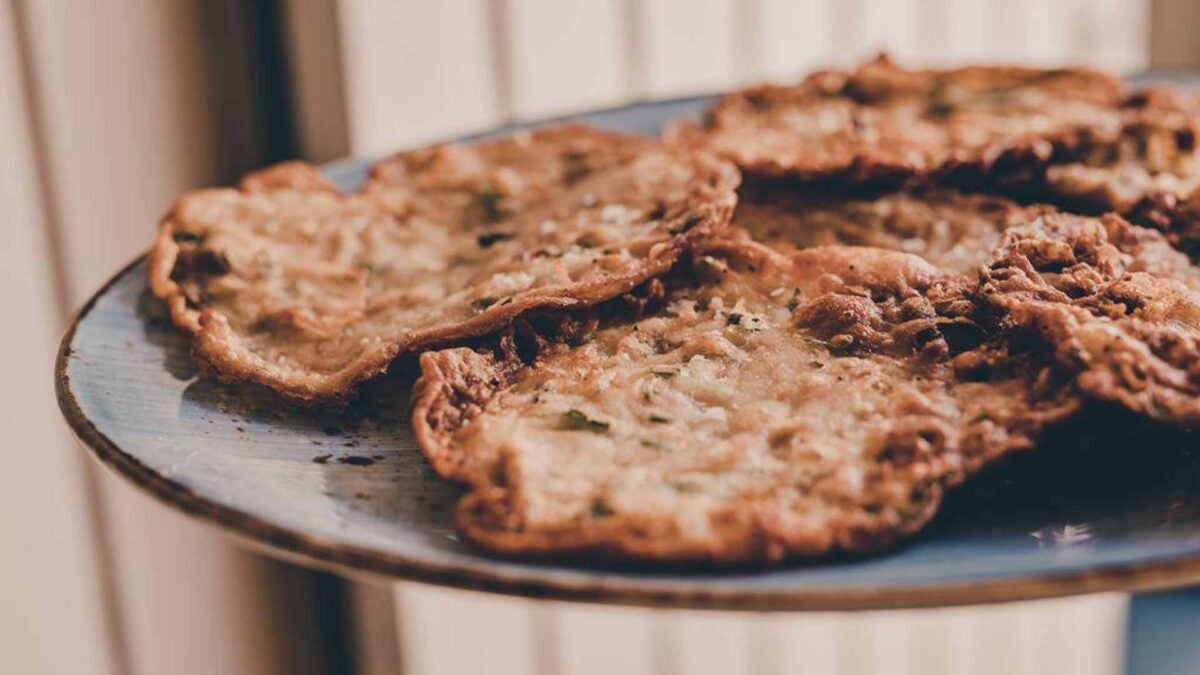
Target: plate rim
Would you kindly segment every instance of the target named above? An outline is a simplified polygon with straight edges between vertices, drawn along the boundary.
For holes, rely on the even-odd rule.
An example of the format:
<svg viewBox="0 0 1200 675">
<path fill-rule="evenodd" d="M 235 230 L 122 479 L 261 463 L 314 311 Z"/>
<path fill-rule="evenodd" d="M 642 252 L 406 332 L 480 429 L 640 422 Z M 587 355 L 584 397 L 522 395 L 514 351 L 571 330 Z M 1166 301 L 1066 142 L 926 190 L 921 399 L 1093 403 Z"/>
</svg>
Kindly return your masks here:
<svg viewBox="0 0 1200 675">
<path fill-rule="evenodd" d="M 1018 577 L 888 587 L 884 586 L 746 590 L 656 589 L 595 580 L 578 581 L 513 579 L 485 570 L 458 569 L 304 533 L 197 494 L 125 452 L 86 417 L 72 389 L 68 369 L 77 329 L 106 294 L 147 260 L 144 253 L 128 263 L 104 283 L 71 318 L 57 350 L 54 369 L 54 386 L 58 406 L 73 433 L 98 463 L 162 503 L 234 537 L 238 541 L 274 557 L 352 577 L 417 582 L 461 589 L 540 599 L 660 608 L 768 611 L 835 611 L 942 607 L 1007 602 L 1104 592 L 1134 592 L 1162 590 L 1200 584 L 1200 552 L 1080 570 L 1049 572 Z M 702 96 L 636 102 L 558 118 L 550 122 L 654 104 L 682 102 Z M 322 165 L 323 170 L 339 170 L 365 160 L 348 158 Z M 489 135 L 509 126 L 472 136 Z"/>
</svg>

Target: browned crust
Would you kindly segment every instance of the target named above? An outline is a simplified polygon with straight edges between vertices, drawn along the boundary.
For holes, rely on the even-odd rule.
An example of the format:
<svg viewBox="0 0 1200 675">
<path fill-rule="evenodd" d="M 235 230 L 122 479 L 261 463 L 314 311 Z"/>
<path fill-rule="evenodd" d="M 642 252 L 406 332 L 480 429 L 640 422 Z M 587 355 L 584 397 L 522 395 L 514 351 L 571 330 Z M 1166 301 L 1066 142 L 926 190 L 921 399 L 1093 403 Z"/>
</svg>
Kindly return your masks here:
<svg viewBox="0 0 1200 675">
<path fill-rule="evenodd" d="M 1123 238 L 1136 238 L 1140 229 L 1112 213 L 1098 220 L 1059 213 L 1010 232 L 997 252 L 995 261 L 982 273 L 979 292 L 983 301 L 1002 311 L 1006 322 L 1047 342 L 1060 365 L 1075 373 L 1079 389 L 1089 397 L 1113 403 L 1155 420 L 1186 428 L 1200 427 L 1200 307 L 1193 292 L 1177 279 L 1137 270 L 1135 258 L 1130 259 L 1118 246 Z"/>
<path fill-rule="evenodd" d="M 1137 163 L 1153 175 L 1173 159 L 1167 155 L 1194 156 L 1200 149 L 1200 97 L 1161 87 L 1151 87 L 1131 93 L 1121 104 L 1121 132 L 1113 138 L 1091 138 L 1069 161 L 1053 163 L 1043 167 L 1028 167 L 1002 178 L 1009 188 L 1078 213 L 1099 214 L 1114 210 L 1134 223 L 1163 231 L 1173 243 L 1194 255 L 1200 251 L 1200 191 L 1194 188 L 1180 190 L 1151 185 L 1136 190 L 1125 184 L 1129 180 L 1117 173 L 1123 162 Z M 1091 183 L 1070 179 L 1069 171 L 1077 166 L 1113 172 L 1106 181 L 1093 179 Z M 1142 153 L 1141 157 L 1128 157 L 1128 153 Z M 1179 175 L 1173 168 L 1164 173 Z"/>
<path fill-rule="evenodd" d="M 1097 141 L 1095 129 L 1083 124 L 1045 134 L 1030 134 L 1009 143 L 995 143 L 975 150 L 955 149 L 943 159 L 930 162 L 912 147 L 913 152 L 895 152 L 894 144 L 874 142 L 842 148 L 842 152 L 821 160 L 793 151 L 766 156 L 744 147 L 718 149 L 719 154 L 736 163 L 746 174 L 812 180 L 831 180 L 856 183 L 897 182 L 922 179 L 935 180 L 950 173 L 985 174 L 1001 168 L 1041 166 L 1055 158 L 1074 156 Z M 716 146 L 709 140 L 737 124 L 739 118 L 752 114 L 766 102 L 779 105 L 798 104 L 830 97 L 859 98 L 863 93 L 855 89 L 880 88 L 918 96 L 928 96 L 935 80 L 1007 83 L 1026 82 L 1050 75 L 1074 80 L 1082 96 L 1114 111 L 1120 100 L 1120 83 L 1110 75 L 1095 70 L 1078 68 L 1052 70 L 1014 66 L 972 66 L 951 70 L 907 70 L 894 65 L 885 54 L 851 72 L 827 71 L 814 73 L 797 85 L 763 84 L 727 94 L 708 110 L 702 129 L 684 122 L 668 128 L 666 138 L 675 144 Z M 855 103 L 862 110 L 870 107 L 872 103 Z"/>
<path fill-rule="evenodd" d="M 144 256 L 131 262 L 99 288 L 71 321 L 59 345 L 55 366 L 55 391 L 60 409 L 72 431 L 100 464 L 150 496 L 271 555 L 290 560 L 299 559 L 343 575 L 377 575 L 478 591 L 503 593 L 535 599 L 554 598 L 574 601 L 671 608 L 771 611 L 889 609 L 989 603 L 1111 591 L 1138 592 L 1172 589 L 1200 583 L 1200 557 L 1192 554 L 1068 573 L 1057 572 L 1009 579 L 903 586 L 794 588 L 758 590 L 743 588 L 722 591 L 706 585 L 679 589 L 613 583 L 592 578 L 577 582 L 556 577 L 518 578 L 479 567 L 451 567 L 303 533 L 199 495 L 134 458 L 93 423 L 81 408 L 67 369 L 76 346 L 77 330 L 90 316 L 95 304 L 130 274 L 138 272 Z"/>
<path fill-rule="evenodd" d="M 1016 368 L 1028 371 L 1029 388 L 1042 403 L 1035 409 L 1000 412 L 977 420 L 962 436 L 961 452 L 935 471 L 934 465 L 948 460 L 937 446 L 948 442 L 942 429 L 914 420 L 895 429 L 888 443 L 890 455 L 871 479 L 910 489 L 881 511 L 847 508 L 825 528 L 797 527 L 776 511 L 749 503 L 731 504 L 711 516 L 723 526 L 719 536 L 705 541 L 687 540 L 654 519 L 620 514 L 549 530 L 525 531 L 513 511 L 514 501 L 521 498 L 515 485 L 496 485 L 490 476 L 474 475 L 452 436 L 483 411 L 489 400 L 515 382 L 525 370 L 536 367 L 502 339 L 490 349 L 455 348 L 422 354 L 421 373 L 413 392 L 413 429 L 423 452 L 438 475 L 470 487 L 456 508 L 456 526 L 467 539 L 493 552 L 511 556 L 592 556 L 633 559 L 658 563 L 777 564 L 786 560 L 842 552 L 869 552 L 886 548 L 923 527 L 938 510 L 945 491 L 1011 452 L 1032 448 L 1045 429 L 1077 414 L 1083 404 L 1071 385 L 1041 360 L 1007 355 L 1001 345 L 960 356 L 955 366 L 963 371 L 986 360 L 988 369 Z M 864 295 L 908 294 L 909 302 L 898 302 L 893 311 L 911 310 L 914 285 L 926 292 L 939 278 L 935 270 L 915 257 L 888 251 L 875 251 L 883 269 L 879 274 L 847 264 L 837 254 L 855 249 L 808 250 L 786 257 L 749 241 L 722 240 L 705 247 L 702 254 L 744 259 L 750 265 L 793 264 L 801 268 L 818 265 L 815 275 L 832 269 L 850 270 L 843 298 L 862 299 Z M 861 350 L 887 350 L 885 345 L 862 343 Z M 851 322 L 868 322 L 870 318 L 861 316 Z M 950 314 L 960 308 L 947 304 Z M 940 471 L 940 479 L 927 478 Z"/>
<path fill-rule="evenodd" d="M 351 362 L 335 374 L 317 377 L 310 381 L 293 381 L 274 374 L 272 365 L 245 350 L 232 347 L 235 337 L 225 318 L 214 310 L 190 308 L 182 288 L 171 277 L 180 249 L 173 237 L 176 227 L 174 216 L 187 200 L 200 199 L 213 192 L 235 191 L 231 189 L 200 190 L 183 195 L 164 218 L 148 255 L 148 274 L 152 292 L 166 303 L 175 324 L 194 335 L 193 352 L 198 362 L 224 380 L 251 382 L 268 386 L 293 401 L 306 404 L 345 399 L 356 385 L 385 371 L 397 355 L 462 338 L 487 334 L 507 325 L 513 318 L 531 309 L 584 307 L 627 292 L 645 280 L 664 273 L 697 242 L 710 237 L 727 226 L 737 199 L 734 191 L 741 178 L 733 167 L 702 153 L 679 153 L 682 159 L 704 168 L 704 177 L 692 194 L 691 201 L 672 218 L 678 232 L 639 266 L 622 274 L 611 274 L 560 292 L 528 292 L 506 304 L 496 304 L 463 322 L 442 328 L 416 331 L 405 340 L 389 344 L 386 349 Z M 241 180 L 236 192 L 248 193 L 273 190 L 336 191 L 315 166 L 302 162 L 287 162 L 250 174 Z M 542 132 L 556 134 L 582 133 L 594 137 L 618 137 L 610 133 L 578 126 L 570 126 Z"/>
<path fill-rule="evenodd" d="M 711 517 L 724 525 L 724 537 L 706 542 L 690 542 L 665 530 L 652 519 L 625 515 L 583 522 L 570 529 L 528 531 L 513 526 L 511 513 L 514 490 L 493 485 L 465 469 L 462 452 L 450 439 L 454 430 L 469 422 L 492 396 L 503 390 L 526 364 L 463 347 L 422 354 L 421 375 L 414 390 L 413 428 L 423 453 L 439 476 L 468 485 L 470 490 L 455 507 L 455 523 L 460 532 L 473 542 L 493 552 L 511 556 L 561 556 L 592 555 L 667 563 L 699 562 L 769 564 L 791 558 L 822 555 L 835 551 L 868 552 L 885 548 L 922 527 L 935 515 L 943 495 L 943 486 L 930 485 L 909 511 L 871 514 L 864 511 L 848 513 L 836 526 L 818 532 L 789 530 L 781 518 L 752 504 L 729 506 Z"/>
</svg>

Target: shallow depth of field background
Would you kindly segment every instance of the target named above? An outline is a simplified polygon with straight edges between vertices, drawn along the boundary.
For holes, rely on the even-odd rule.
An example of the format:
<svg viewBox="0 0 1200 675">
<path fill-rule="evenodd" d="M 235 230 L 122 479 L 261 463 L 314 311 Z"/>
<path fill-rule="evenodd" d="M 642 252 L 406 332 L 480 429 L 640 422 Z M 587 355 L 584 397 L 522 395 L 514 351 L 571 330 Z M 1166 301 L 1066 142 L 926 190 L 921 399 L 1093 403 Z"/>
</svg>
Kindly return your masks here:
<svg viewBox="0 0 1200 675">
<path fill-rule="evenodd" d="M 295 156 L 322 162 L 349 155 L 370 156 L 498 124 L 643 99 L 712 91 L 760 79 L 790 79 L 811 68 L 851 64 L 884 49 L 905 63 L 943 65 L 974 61 L 1096 65 L 1123 73 L 1200 65 L 1200 3 L 1182 0 L 175 0 L 4 0 L 0 8 L 0 195 L 4 216 L 1 296 L 8 325 L 0 352 L 0 425 L 6 445 L 0 487 L 0 673 L 446 673 L 459 672 L 784 673 L 805 665 L 817 672 L 1119 672 L 1126 598 L 1115 596 L 943 613 L 770 617 L 576 608 L 413 587 L 352 582 L 267 560 L 139 495 L 86 460 L 59 420 L 51 388 L 51 358 L 68 317 L 101 283 L 148 245 L 157 218 L 181 190 L 233 181 L 242 171 Z M 1016 648 L 981 649 L 992 637 Z"/>
</svg>

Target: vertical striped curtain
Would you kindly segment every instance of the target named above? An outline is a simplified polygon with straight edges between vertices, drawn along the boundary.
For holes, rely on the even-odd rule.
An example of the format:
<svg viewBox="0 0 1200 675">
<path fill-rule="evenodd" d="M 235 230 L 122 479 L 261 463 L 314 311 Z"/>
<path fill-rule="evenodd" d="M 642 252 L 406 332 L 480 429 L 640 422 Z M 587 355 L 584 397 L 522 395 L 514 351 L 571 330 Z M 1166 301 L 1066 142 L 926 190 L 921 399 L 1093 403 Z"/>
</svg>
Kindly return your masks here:
<svg viewBox="0 0 1200 675">
<path fill-rule="evenodd" d="M 660 612 L 530 602 L 408 585 L 362 585 L 268 560 L 152 501 L 90 464 L 64 431 L 54 407 L 48 365 L 67 316 L 105 279 L 147 245 L 159 214 L 185 189 L 229 182 L 245 169 L 297 155 L 321 162 L 350 154 L 369 156 L 505 122 L 642 99 L 707 91 L 764 78 L 790 78 L 815 66 L 844 65 L 884 49 L 909 62 L 944 64 L 966 59 L 1053 63 L 1068 61 L 1134 72 L 1154 61 L 1172 66 L 1200 64 L 1200 10 L 1188 0 L 267 0 L 247 3 L 235 0 L 9 0 L 0 5 L 0 201 L 5 207 L 2 299 L 14 326 L 4 338 L 0 417 L 9 455 L 0 479 L 0 536 L 8 543 L 0 562 L 0 668 L 13 673 L 407 673 L 622 673 L 947 672 L 1030 672 L 1044 653 L 1056 652 L 1054 672 L 1115 672 L 1126 598 L 1113 596 L 980 609 L 819 616 Z M 986 638 L 1009 646 L 993 653 L 966 647 Z"/>
</svg>

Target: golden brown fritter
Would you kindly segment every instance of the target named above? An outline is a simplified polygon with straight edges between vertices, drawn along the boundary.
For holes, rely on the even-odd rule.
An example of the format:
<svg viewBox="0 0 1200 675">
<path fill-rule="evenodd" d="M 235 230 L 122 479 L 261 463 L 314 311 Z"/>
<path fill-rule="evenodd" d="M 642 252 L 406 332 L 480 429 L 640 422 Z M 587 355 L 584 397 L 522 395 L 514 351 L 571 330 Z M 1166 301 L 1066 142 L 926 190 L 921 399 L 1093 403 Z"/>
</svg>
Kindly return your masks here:
<svg viewBox="0 0 1200 675">
<path fill-rule="evenodd" d="M 202 190 L 182 196 L 165 218 L 150 256 L 150 281 L 155 294 L 166 301 L 177 324 L 193 333 L 196 358 L 225 378 L 258 382 L 300 402 L 343 398 L 355 384 L 384 370 L 397 354 L 456 338 L 485 334 L 530 308 L 587 306 L 625 292 L 650 277 L 665 272 L 694 241 L 725 228 L 734 204 L 738 175 L 731 165 L 700 154 L 666 150 L 648 140 L 569 125 L 476 144 L 449 144 L 399 155 L 376 166 L 368 184 L 359 192 L 341 195 L 310 165 L 289 162 L 246 177 L 238 189 Z"/>
<path fill-rule="evenodd" d="M 1130 254 L 1127 242 L 1142 230 L 1113 215 L 1098 219 L 1061 215 L 1040 218 L 1029 225 L 1010 230 L 982 275 L 977 296 L 1000 316 L 1011 332 L 1031 334 L 1048 348 L 1061 367 L 1076 373 L 1078 386 L 1085 396 L 1113 403 L 1154 419 L 1184 427 L 1200 427 L 1200 298 L 1197 294 L 1196 271 L 1176 251 L 1163 259 L 1144 250 Z"/>
<path fill-rule="evenodd" d="M 1118 212 L 1134 222 L 1164 231 L 1173 243 L 1194 254 L 1200 250 L 1200 97 L 1171 90 L 1152 88 L 1130 95 L 1121 108 L 1122 131 L 1116 139 L 1096 139 L 1077 161 L 1049 166 L 1039 171 L 1019 173 L 1007 180 L 1019 189 L 1031 189 L 1038 197 L 1071 209 L 1089 213 Z"/>
<path fill-rule="evenodd" d="M 1200 131 L 1200 107 L 1195 97 L 1164 89 L 1149 89 L 1129 97 L 1121 107 L 1122 132 L 1113 142 L 1094 144 L 1076 163 L 1047 167 L 1046 180 L 1053 195 L 1100 210 L 1130 213 L 1146 200 L 1158 197 L 1187 198 L 1200 184 L 1200 153 L 1197 146 L 1197 135 Z"/>
<path fill-rule="evenodd" d="M 787 181 L 750 180 L 741 187 L 733 222 L 758 241 L 784 252 L 821 245 L 844 245 L 876 247 L 915 254 L 946 272 L 971 273 L 987 262 L 1003 231 L 1013 226 L 1028 223 L 1046 207 L 1023 207 L 1006 198 L 967 194 L 947 189 L 908 190 L 878 194 L 831 189 L 826 186 L 803 186 Z"/>
<path fill-rule="evenodd" d="M 965 193 L 946 188 L 925 188 L 871 193 L 860 190 L 839 190 L 821 185 L 806 185 L 788 181 L 751 179 L 739 189 L 739 200 L 733 220 L 737 230 L 784 253 L 808 247 L 835 244 L 873 247 L 914 253 L 947 273 L 972 274 L 991 260 L 1006 231 L 1045 219 L 1051 222 L 1081 222 L 1093 219 L 1064 213 L 1049 205 L 1024 206 L 1004 197 Z M 1134 225 L 1119 217 L 1105 215 L 1094 222 L 1105 231 L 1109 243 L 1122 254 L 1129 270 L 1175 279 L 1200 294 L 1200 269 L 1170 243 L 1169 237 L 1154 229 Z"/>
<path fill-rule="evenodd" d="M 737 164 L 747 173 L 856 182 L 931 177 L 963 168 L 976 172 L 1003 166 L 1041 164 L 1057 155 L 1068 154 L 1096 138 L 1114 138 L 1119 130 L 1120 86 L 1114 78 L 1092 70 L 973 66 L 951 70 L 912 70 L 900 68 L 883 56 L 850 72 L 819 72 L 792 86 L 774 85 L 760 86 L 726 95 L 710 109 L 702 129 L 678 128 L 673 136 L 682 142 L 700 141 Z"/>
<path fill-rule="evenodd" d="M 517 325 L 512 333 L 483 349 L 458 348 L 424 353 L 415 396 L 414 427 L 423 450 L 438 473 L 470 487 L 457 510 L 458 529 L 470 540 L 494 552 L 516 555 L 587 553 L 644 560 L 770 563 L 795 557 L 881 548 L 918 529 L 935 513 L 944 490 L 1009 451 L 1031 447 L 1046 426 L 1072 415 L 1081 405 L 1069 378 L 1056 378 L 1057 364 L 991 350 L 987 372 L 956 376 L 956 353 L 961 349 L 983 350 L 961 278 L 948 277 L 913 255 L 867 248 L 819 247 L 784 256 L 746 241 L 717 245 L 661 283 L 588 314 L 543 316 Z"/>
</svg>

